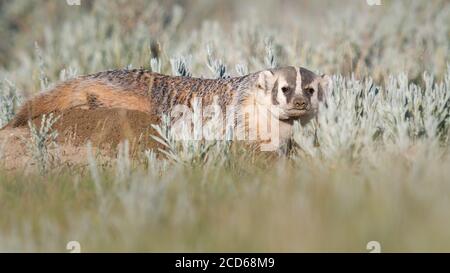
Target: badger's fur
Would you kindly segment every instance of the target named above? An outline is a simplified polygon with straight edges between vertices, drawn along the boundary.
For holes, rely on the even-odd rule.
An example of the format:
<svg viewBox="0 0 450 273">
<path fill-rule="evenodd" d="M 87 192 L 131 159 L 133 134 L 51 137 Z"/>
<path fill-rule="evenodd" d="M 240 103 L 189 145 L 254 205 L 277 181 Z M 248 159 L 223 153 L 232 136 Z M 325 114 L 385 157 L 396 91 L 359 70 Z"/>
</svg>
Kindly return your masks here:
<svg viewBox="0 0 450 273">
<path fill-rule="evenodd" d="M 25 103 L 14 118 L 5 128 L 12 128 L 26 125 L 28 120 L 53 112 L 62 112 L 68 109 L 80 107 L 85 109 L 106 108 L 121 108 L 140 111 L 156 115 L 169 114 L 176 105 L 191 107 L 195 98 L 200 99 L 203 106 L 217 103 L 224 112 L 231 106 L 234 110 L 237 118 L 254 106 L 261 106 L 267 108 L 270 112 L 269 118 L 275 118 L 279 123 L 281 143 L 290 137 L 290 131 L 294 120 L 299 120 L 303 123 L 307 123 L 317 112 L 319 102 L 323 100 L 324 93 L 328 86 L 329 79 L 324 76 L 318 76 L 305 68 L 283 67 L 258 72 L 243 76 L 225 79 L 206 79 L 164 75 L 141 69 L 108 71 L 80 77 L 59 84 L 50 90 L 40 94 Z"/>
</svg>

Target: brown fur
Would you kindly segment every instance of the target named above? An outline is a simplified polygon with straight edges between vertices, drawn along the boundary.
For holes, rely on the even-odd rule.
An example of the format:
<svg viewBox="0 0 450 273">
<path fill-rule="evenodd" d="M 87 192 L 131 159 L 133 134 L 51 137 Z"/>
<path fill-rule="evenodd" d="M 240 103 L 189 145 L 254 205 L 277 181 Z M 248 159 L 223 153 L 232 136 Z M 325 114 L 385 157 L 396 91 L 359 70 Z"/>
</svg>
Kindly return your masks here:
<svg viewBox="0 0 450 273">
<path fill-rule="evenodd" d="M 266 107 L 275 106 L 282 110 L 280 129 L 281 139 L 288 139 L 292 125 L 294 119 L 307 121 L 316 114 L 316 107 L 302 112 L 297 111 L 295 115 L 291 116 L 289 111 L 295 108 L 295 99 L 307 99 L 304 89 L 313 86 L 319 93 L 322 78 L 307 70 L 290 67 L 285 67 L 271 70 L 266 70 L 240 77 L 224 79 L 206 79 L 168 76 L 140 69 L 130 70 L 118 70 L 108 71 L 76 78 L 57 85 L 52 89 L 37 96 L 26 102 L 21 108 L 15 117 L 5 128 L 12 128 L 26 125 L 28 121 L 44 114 L 55 112 L 61 112 L 73 108 L 91 109 L 100 108 L 120 108 L 148 113 L 154 115 L 169 114 L 175 105 L 184 105 L 191 107 L 194 98 L 199 97 L 203 106 L 209 105 L 216 101 L 225 113 L 227 106 L 235 106 L 239 112 L 254 104 L 262 105 Z M 288 94 L 279 90 L 288 85 L 291 90 Z M 312 106 L 313 100 L 308 97 L 309 102 Z M 257 124 L 258 128 L 265 125 Z"/>
<path fill-rule="evenodd" d="M 214 96 L 218 96 L 219 102 L 224 105 L 229 104 L 236 97 L 237 93 L 233 84 L 241 82 L 245 77 L 236 78 L 227 80 L 219 79 L 218 80 L 168 76 L 139 69 L 140 70 L 120 70 L 103 72 L 92 75 L 84 76 L 56 85 L 53 89 L 38 95 L 25 103 L 14 118 L 5 128 L 12 128 L 26 125 L 27 121 L 44 114 L 63 111 L 67 109 L 78 107 L 86 109 L 101 108 L 121 108 L 155 114 L 168 113 L 173 106 L 179 104 L 190 105 L 193 98 L 197 96 L 202 98 L 204 105 L 212 103 Z"/>
<path fill-rule="evenodd" d="M 56 112 L 61 112 L 68 109 L 78 107 L 83 109 L 106 108 L 123 108 L 131 110 L 135 110 L 149 113 L 151 108 L 149 99 L 145 97 L 136 94 L 99 81 L 91 80 L 87 80 L 81 77 L 58 85 L 49 91 L 39 95 L 28 101 L 23 105 L 15 117 L 5 128 L 12 128 L 26 125 L 27 121 L 35 118 L 41 115 Z"/>
</svg>

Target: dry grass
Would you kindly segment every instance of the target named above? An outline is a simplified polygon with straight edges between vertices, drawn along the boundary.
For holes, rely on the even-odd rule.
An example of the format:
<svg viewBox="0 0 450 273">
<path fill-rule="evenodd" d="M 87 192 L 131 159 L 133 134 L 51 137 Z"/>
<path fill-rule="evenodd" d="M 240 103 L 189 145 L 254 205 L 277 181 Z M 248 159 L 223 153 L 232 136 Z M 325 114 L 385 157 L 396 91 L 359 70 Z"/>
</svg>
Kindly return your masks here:
<svg viewBox="0 0 450 273">
<path fill-rule="evenodd" d="M 64 251 L 68 241 L 80 241 L 83 251 L 366 251 L 367 241 L 380 241 L 383 251 L 450 251 L 449 193 L 450 189 L 449 148 L 448 144 L 450 113 L 450 71 L 448 67 L 450 48 L 450 6 L 447 1 L 384 1 L 381 7 L 368 7 L 364 1 L 229 1 L 182 1 L 180 6 L 173 5 L 172 1 L 108 1 L 96 0 L 76 8 L 54 1 L 10 1 L 0 3 L 0 39 L 9 41 L 0 45 L 0 80 L 6 79 L 0 87 L 0 125 L 8 121 L 23 98 L 58 80 L 106 69 L 133 66 L 151 67 L 164 73 L 190 73 L 195 76 L 213 77 L 255 71 L 271 65 L 301 65 L 334 75 L 334 88 L 317 121 L 304 128 L 297 128 L 294 138 L 299 147 L 290 158 L 275 158 L 252 151 L 240 145 L 193 143 L 173 144 L 171 159 L 162 159 L 149 150 L 134 159 L 127 156 L 127 143 L 120 146 L 116 157 L 105 158 L 87 146 L 78 164 L 47 167 L 45 176 L 30 167 L 26 173 L 5 171 L 0 172 L 0 251 Z M 5 149 L 0 138 L 0 158 Z M 257 2 L 259 9 L 251 8 Z"/>
</svg>

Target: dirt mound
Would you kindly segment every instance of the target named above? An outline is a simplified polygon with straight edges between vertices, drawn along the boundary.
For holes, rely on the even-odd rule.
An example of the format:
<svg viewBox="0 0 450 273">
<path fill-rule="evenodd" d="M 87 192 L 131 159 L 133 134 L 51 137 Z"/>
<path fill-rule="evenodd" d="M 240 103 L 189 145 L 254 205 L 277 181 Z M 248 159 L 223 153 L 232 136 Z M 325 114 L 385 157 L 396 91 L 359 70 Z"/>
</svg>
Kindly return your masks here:
<svg viewBox="0 0 450 273">
<path fill-rule="evenodd" d="M 155 141 L 152 141 L 151 136 L 156 134 L 155 130 L 151 128 L 151 124 L 159 124 L 159 118 L 142 112 L 123 109 L 73 109 L 60 113 L 54 114 L 60 117 L 53 127 L 59 133 L 58 142 L 79 146 L 85 145 L 90 140 L 94 146 L 107 149 L 116 148 L 117 145 L 125 140 L 129 141 L 132 150 L 140 150 L 155 147 Z M 40 126 L 41 120 L 41 116 L 32 121 L 38 126 Z"/>
<path fill-rule="evenodd" d="M 130 144 L 130 156 L 137 157 L 147 148 L 156 151 L 157 156 L 163 156 L 156 148 L 165 148 L 150 136 L 158 134 L 150 125 L 160 123 L 160 118 L 141 112 L 122 109 L 72 109 L 61 113 L 55 113 L 59 118 L 52 128 L 58 132 L 58 147 L 54 148 L 57 152 L 60 166 L 86 166 L 89 153 L 86 145 L 89 140 L 93 145 L 93 152 L 99 165 L 105 163 L 117 156 L 117 145 L 127 139 Z M 10 128 L 0 131 L 0 169 L 11 170 L 23 170 L 38 164 L 32 159 L 33 153 L 26 145 L 32 138 L 28 126 L 17 128 Z M 42 117 L 38 117 L 32 121 L 39 129 Z"/>
<path fill-rule="evenodd" d="M 57 141 L 58 143 L 59 158 L 63 166 L 83 166 L 87 164 L 88 152 L 86 145 L 88 141 L 91 141 L 94 147 L 94 153 L 98 162 L 106 162 L 117 155 L 117 151 L 116 146 L 125 140 L 128 140 L 130 144 L 130 156 L 136 156 L 146 149 L 150 149 L 161 148 L 162 146 L 152 139 L 150 135 L 157 135 L 154 129 L 151 128 L 151 124 L 159 124 L 159 119 L 153 116 L 140 112 L 121 109 L 97 109 L 93 110 L 74 109 L 59 113 L 55 113 L 56 116 L 60 116 L 59 120 L 54 124 L 53 129 L 57 130 L 59 134 Z M 26 170 L 30 167 L 36 166 L 36 162 L 32 160 L 32 152 L 28 150 L 25 144 L 31 138 L 29 128 L 25 127 L 0 130 L 0 168 L 6 170 Z M 42 118 L 40 117 L 33 120 L 33 123 L 39 128 Z"/>
</svg>

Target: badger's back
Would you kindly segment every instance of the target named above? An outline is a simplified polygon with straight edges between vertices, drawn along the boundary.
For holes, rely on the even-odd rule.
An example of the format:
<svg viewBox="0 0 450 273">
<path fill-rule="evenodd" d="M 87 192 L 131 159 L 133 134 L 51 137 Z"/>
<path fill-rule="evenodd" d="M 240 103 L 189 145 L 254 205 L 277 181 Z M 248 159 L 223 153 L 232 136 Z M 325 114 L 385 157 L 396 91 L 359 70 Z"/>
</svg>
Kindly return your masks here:
<svg viewBox="0 0 450 273">
<path fill-rule="evenodd" d="M 42 93 L 27 101 L 19 110 L 17 116 L 5 127 L 17 127 L 26 125 L 27 121 L 42 115 L 54 112 L 62 112 L 68 109 L 78 107 L 86 109 L 105 108 L 120 108 L 145 112 L 155 114 L 169 113 L 174 106 L 180 104 L 190 106 L 193 98 L 197 97 L 201 98 L 204 105 L 211 104 L 217 97 L 217 102 L 223 107 L 232 103 L 237 94 L 239 87 L 246 83 L 246 77 L 242 77 L 226 79 L 208 79 L 174 76 L 169 76 L 151 72 L 143 69 L 135 69 L 133 70 L 113 70 L 80 77 L 58 84 L 50 90 Z"/>
</svg>

